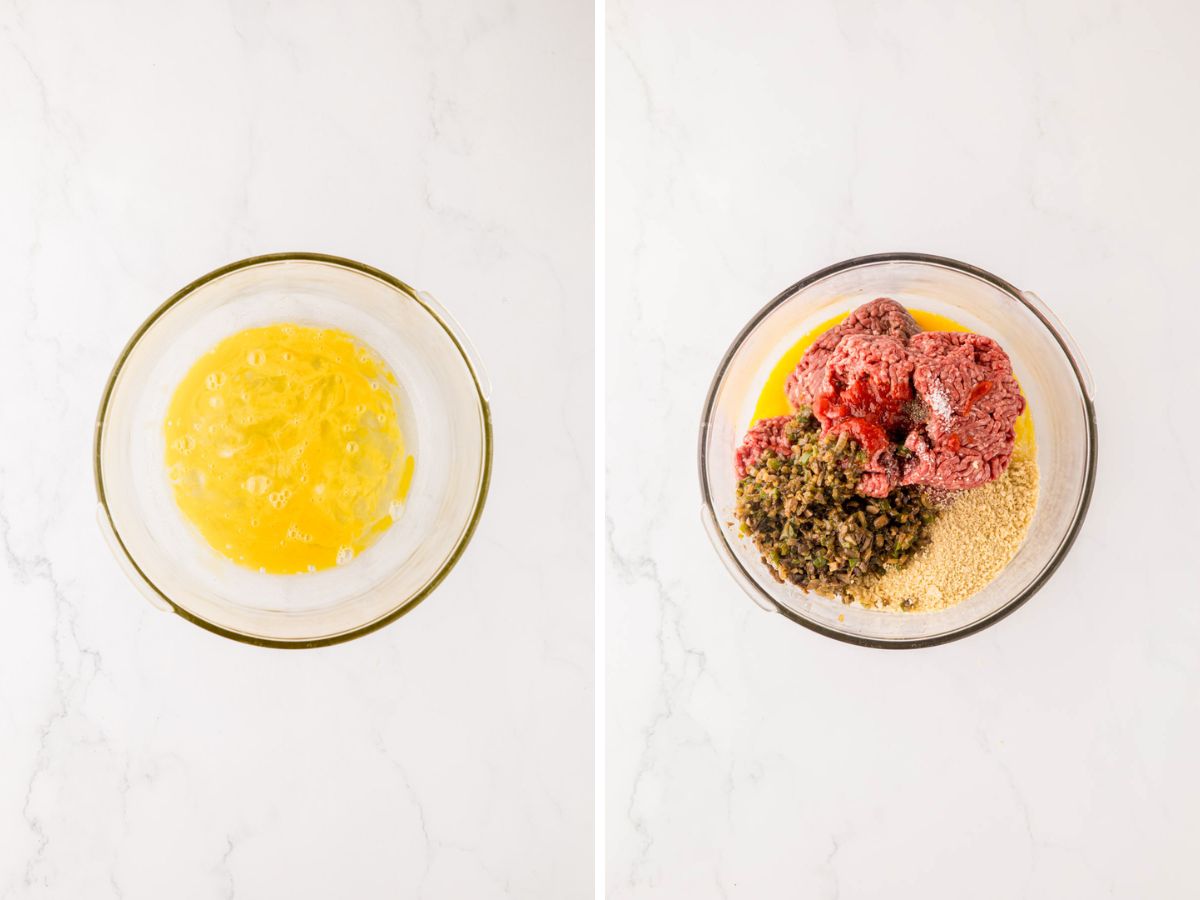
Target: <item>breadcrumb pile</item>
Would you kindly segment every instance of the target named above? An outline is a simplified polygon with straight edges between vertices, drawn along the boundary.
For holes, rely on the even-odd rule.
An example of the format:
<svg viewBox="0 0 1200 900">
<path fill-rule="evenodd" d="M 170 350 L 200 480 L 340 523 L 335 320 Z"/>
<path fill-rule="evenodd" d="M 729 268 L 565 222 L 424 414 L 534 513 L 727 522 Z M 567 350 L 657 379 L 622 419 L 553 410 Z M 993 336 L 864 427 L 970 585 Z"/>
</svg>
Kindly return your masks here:
<svg viewBox="0 0 1200 900">
<path fill-rule="evenodd" d="M 930 611 L 952 606 L 979 592 L 996 577 L 1018 552 L 1033 518 L 1037 503 L 1039 474 L 1034 450 L 1019 445 L 1005 472 L 993 482 L 958 494 L 928 528 L 928 541 L 905 565 L 868 579 L 848 591 L 847 598 L 869 608 L 886 608 L 901 611 Z"/>
</svg>

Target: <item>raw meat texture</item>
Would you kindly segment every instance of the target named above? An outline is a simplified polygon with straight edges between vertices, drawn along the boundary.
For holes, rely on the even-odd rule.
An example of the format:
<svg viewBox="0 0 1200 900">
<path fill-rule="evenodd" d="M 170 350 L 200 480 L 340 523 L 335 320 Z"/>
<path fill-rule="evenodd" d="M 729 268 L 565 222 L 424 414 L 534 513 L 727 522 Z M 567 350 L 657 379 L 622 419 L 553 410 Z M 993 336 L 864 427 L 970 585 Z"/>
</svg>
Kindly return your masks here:
<svg viewBox="0 0 1200 900">
<path fill-rule="evenodd" d="M 827 431 L 844 418 L 866 419 L 888 433 L 904 426 L 906 409 L 913 397 L 913 360 L 901 339 L 888 335 L 850 334 L 841 340 L 827 361 L 820 386 L 812 405 L 813 412 Z"/>
<path fill-rule="evenodd" d="M 906 309 L 891 298 L 878 298 L 855 309 L 846 320 L 823 335 L 808 349 L 796 368 L 788 377 L 785 388 L 789 400 L 794 408 L 812 405 L 819 391 L 827 363 L 843 337 L 856 334 L 887 335 L 897 338 L 903 343 L 920 332 L 920 328 Z"/>
<path fill-rule="evenodd" d="M 771 418 L 761 419 L 749 431 L 735 454 L 735 470 L 738 480 L 744 478 L 766 450 L 771 450 L 781 457 L 791 456 L 791 445 L 786 435 L 786 426 L 792 420 L 790 415 Z"/>
<path fill-rule="evenodd" d="M 832 436 L 845 435 L 856 442 L 867 456 L 858 486 L 859 492 L 867 496 L 885 497 L 900 483 L 901 469 L 892 444 L 885 431 L 867 419 L 850 417 L 838 420 L 827 433 Z"/>
<path fill-rule="evenodd" d="M 852 438 L 867 456 L 858 490 L 867 496 L 884 497 L 900 485 L 921 485 L 944 492 L 974 488 L 1000 477 L 1011 459 L 1015 440 L 1015 422 L 1026 406 L 1005 351 L 991 338 L 971 333 L 922 332 L 910 314 L 894 300 L 879 298 L 858 308 L 844 322 L 817 339 L 789 377 L 785 388 L 792 407 L 810 406 L 826 436 Z M 757 422 L 737 452 L 735 464 L 740 479 L 768 447 L 787 456 L 791 451 L 784 433 L 787 416 Z"/>
<path fill-rule="evenodd" d="M 901 483 L 926 485 L 946 490 L 975 488 L 1000 476 L 1011 459 L 1015 438 L 1015 422 L 1025 405 L 1006 353 L 993 339 L 977 334 L 931 332 L 915 335 L 907 345 L 913 361 L 913 385 L 919 399 L 928 411 L 924 421 L 909 433 L 903 444 L 913 455 L 903 462 Z"/>
</svg>

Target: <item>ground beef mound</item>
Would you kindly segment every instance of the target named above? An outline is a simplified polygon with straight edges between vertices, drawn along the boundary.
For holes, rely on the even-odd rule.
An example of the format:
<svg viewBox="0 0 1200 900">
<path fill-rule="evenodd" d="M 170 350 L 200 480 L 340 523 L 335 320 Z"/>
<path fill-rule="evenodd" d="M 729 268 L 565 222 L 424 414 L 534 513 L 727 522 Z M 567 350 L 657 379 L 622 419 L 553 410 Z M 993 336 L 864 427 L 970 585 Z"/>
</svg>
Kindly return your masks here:
<svg viewBox="0 0 1200 900">
<path fill-rule="evenodd" d="M 992 339 L 976 334 L 935 332 L 923 333 L 908 311 L 889 297 L 866 303 L 812 344 L 785 386 L 790 403 L 797 410 L 811 406 L 826 438 L 844 435 L 855 442 L 866 456 L 858 490 L 869 497 L 884 497 L 903 484 L 951 492 L 980 486 L 999 477 L 1010 461 L 1015 440 L 1014 423 L 1025 407 L 1006 352 Z M 780 419 L 757 423 L 738 452 L 737 473 L 741 479 L 764 449 L 785 444 Z"/>
<path fill-rule="evenodd" d="M 868 456 L 859 490 L 867 496 L 884 497 L 899 483 L 901 472 L 894 450 L 893 434 L 901 439 L 913 398 L 913 363 L 902 340 L 893 335 L 848 334 L 839 342 L 826 364 L 821 384 L 812 410 L 828 435 L 845 434 L 859 445 Z"/>
<path fill-rule="evenodd" d="M 813 412 L 827 430 L 846 418 L 866 419 L 890 435 L 905 425 L 906 409 L 913 397 L 913 381 L 914 363 L 903 341 L 890 335 L 851 334 L 841 340 L 826 363 L 821 384 L 812 406 Z"/>
<path fill-rule="evenodd" d="M 788 424 L 792 421 L 793 416 L 782 416 L 772 418 L 760 419 L 749 431 L 735 454 L 735 472 L 739 480 L 746 477 L 748 471 L 756 466 L 764 451 L 771 450 L 779 457 L 785 458 L 791 454 L 791 443 L 786 433 Z"/>
<path fill-rule="evenodd" d="M 908 339 L 920 332 L 920 328 L 906 309 L 891 298 L 878 298 L 855 309 L 842 323 L 825 333 L 808 349 L 795 370 L 789 376 L 786 383 L 786 393 L 794 409 L 812 406 L 820 390 L 826 366 L 841 340 L 849 335 L 888 335 L 907 343 Z"/>
<path fill-rule="evenodd" d="M 1003 472 L 1011 459 L 1015 438 L 1014 422 L 1026 407 L 1005 352 L 993 339 L 977 334 L 932 332 L 914 336 L 907 347 L 913 362 L 913 383 L 917 396 L 928 411 L 923 422 L 909 432 L 903 444 L 912 455 L 903 461 L 901 483 L 956 490 L 973 488 L 994 480 Z"/>
</svg>

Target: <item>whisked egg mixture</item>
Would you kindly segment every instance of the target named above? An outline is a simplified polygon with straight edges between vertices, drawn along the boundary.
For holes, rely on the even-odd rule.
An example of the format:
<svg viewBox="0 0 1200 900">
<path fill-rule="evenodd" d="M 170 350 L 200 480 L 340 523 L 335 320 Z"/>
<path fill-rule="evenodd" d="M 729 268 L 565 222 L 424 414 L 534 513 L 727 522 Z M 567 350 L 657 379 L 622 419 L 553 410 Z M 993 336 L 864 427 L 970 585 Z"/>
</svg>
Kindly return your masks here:
<svg viewBox="0 0 1200 900">
<path fill-rule="evenodd" d="M 380 356 L 349 334 L 336 329 L 283 323 L 246 329 L 224 339 L 197 360 L 174 391 L 164 424 L 165 464 L 176 502 L 186 517 L 215 550 L 240 565 L 275 575 L 314 572 L 346 563 L 370 546 L 395 520 L 408 493 L 416 462 L 407 450 L 398 412 L 395 375 Z"/>
</svg>

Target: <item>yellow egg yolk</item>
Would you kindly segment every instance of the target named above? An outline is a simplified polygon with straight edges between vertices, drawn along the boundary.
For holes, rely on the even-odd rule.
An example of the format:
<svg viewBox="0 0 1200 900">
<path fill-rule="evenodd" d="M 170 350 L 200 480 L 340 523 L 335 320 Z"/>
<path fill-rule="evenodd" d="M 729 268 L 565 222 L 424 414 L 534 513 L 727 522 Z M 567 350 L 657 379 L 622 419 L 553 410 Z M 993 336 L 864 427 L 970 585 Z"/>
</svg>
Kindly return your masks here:
<svg viewBox="0 0 1200 900">
<path fill-rule="evenodd" d="M 826 320 L 804 335 L 785 353 L 772 369 L 758 398 L 750 425 L 761 419 L 791 414 L 791 408 L 786 396 L 786 381 L 810 346 L 823 334 L 841 323 L 850 315 L 846 312 Z M 923 331 L 971 332 L 965 327 L 945 316 L 911 308 L 910 313 Z M 1023 451 L 1032 451 L 1035 447 L 1033 423 L 1028 403 L 1015 423 L 1016 447 Z"/>
<path fill-rule="evenodd" d="M 404 501 L 414 472 L 414 458 L 407 453 L 397 411 L 396 378 L 385 362 L 372 350 L 341 330 L 286 323 L 245 329 L 219 342 L 192 366 L 173 393 L 164 426 L 166 470 L 178 506 L 208 544 L 237 564 L 276 575 L 320 571 L 346 562 L 368 547 L 393 523 L 393 504 Z"/>
</svg>

